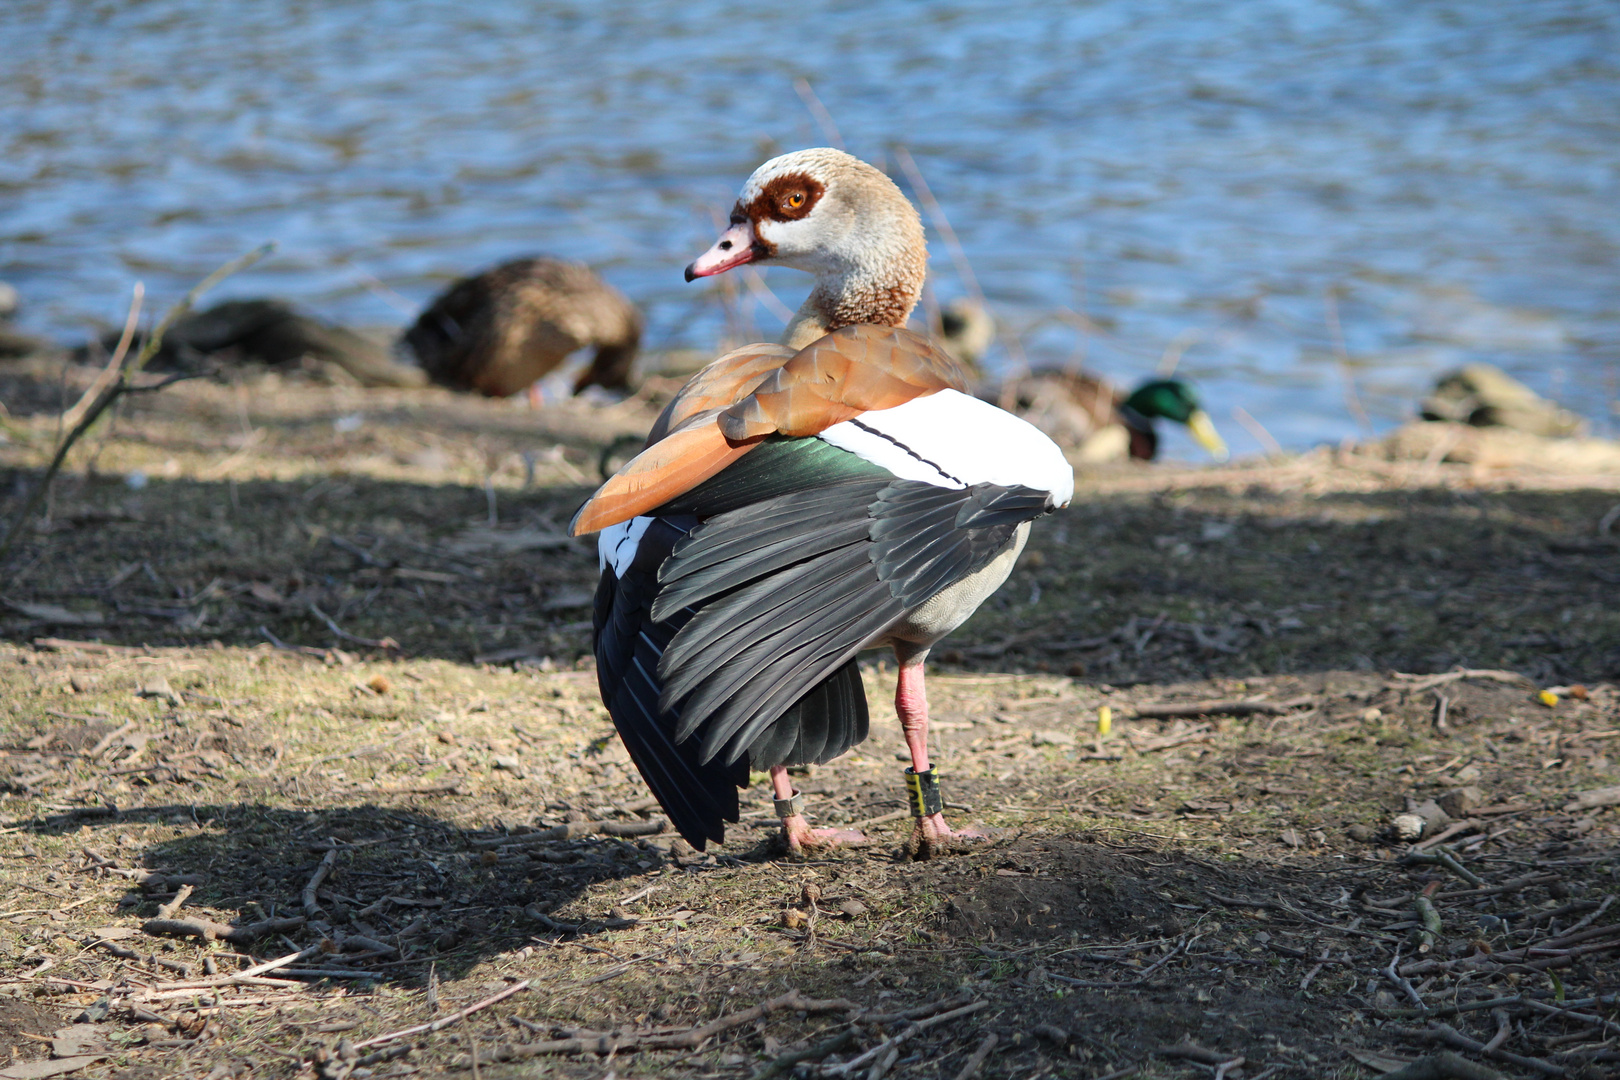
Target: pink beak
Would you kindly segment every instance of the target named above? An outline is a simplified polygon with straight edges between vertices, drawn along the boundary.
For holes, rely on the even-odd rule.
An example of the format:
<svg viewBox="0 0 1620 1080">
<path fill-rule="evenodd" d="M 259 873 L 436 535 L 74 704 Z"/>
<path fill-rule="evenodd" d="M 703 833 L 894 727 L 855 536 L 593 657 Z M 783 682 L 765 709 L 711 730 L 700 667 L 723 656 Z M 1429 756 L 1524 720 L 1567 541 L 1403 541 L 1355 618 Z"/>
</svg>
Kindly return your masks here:
<svg viewBox="0 0 1620 1080">
<path fill-rule="evenodd" d="M 689 282 L 699 277 L 713 276 L 750 262 L 754 259 L 754 230 L 750 221 L 733 225 L 722 233 L 713 246 L 691 263 L 685 270 L 685 279 Z"/>
</svg>

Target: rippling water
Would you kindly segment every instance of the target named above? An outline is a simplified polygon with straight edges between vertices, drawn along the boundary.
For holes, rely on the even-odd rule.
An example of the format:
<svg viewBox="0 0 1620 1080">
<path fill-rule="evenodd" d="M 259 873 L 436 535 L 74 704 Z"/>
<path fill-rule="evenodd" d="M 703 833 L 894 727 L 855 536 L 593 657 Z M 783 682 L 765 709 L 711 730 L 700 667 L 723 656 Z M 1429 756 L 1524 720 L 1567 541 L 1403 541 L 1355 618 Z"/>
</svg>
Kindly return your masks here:
<svg viewBox="0 0 1620 1080">
<path fill-rule="evenodd" d="M 1036 365 L 1075 359 L 1128 383 L 1177 353 L 1239 451 L 1258 445 L 1228 417 L 1240 405 L 1292 447 L 1356 433 L 1328 318 L 1330 295 L 1360 396 L 1378 429 L 1400 420 L 1435 372 L 1474 358 L 1499 363 L 1614 431 L 1620 362 L 1620 5 L 1588 3 L 1254 0 L 1224 5 L 1168 0 L 798 3 L 626 2 L 210 0 L 9 1 L 0 22 L 0 274 L 25 296 L 24 325 L 68 341 L 119 317 L 136 278 L 163 304 L 220 261 L 269 238 L 281 244 L 276 259 L 229 283 L 220 295 L 281 294 L 347 322 L 401 324 L 447 277 L 538 250 L 586 260 L 650 311 L 650 344 L 712 346 L 722 329 L 710 284 L 684 285 L 680 267 L 707 244 L 742 179 L 768 153 L 827 141 L 792 87 L 796 76 L 811 80 L 852 151 L 895 170 L 894 145 L 908 146 L 955 228 L 986 296 Z M 967 290 L 945 246 L 931 233 L 934 290 L 944 298 Z M 766 278 L 791 308 L 805 292 L 806 278 L 778 268 Z M 781 323 L 746 300 L 761 333 L 774 337 Z"/>
</svg>

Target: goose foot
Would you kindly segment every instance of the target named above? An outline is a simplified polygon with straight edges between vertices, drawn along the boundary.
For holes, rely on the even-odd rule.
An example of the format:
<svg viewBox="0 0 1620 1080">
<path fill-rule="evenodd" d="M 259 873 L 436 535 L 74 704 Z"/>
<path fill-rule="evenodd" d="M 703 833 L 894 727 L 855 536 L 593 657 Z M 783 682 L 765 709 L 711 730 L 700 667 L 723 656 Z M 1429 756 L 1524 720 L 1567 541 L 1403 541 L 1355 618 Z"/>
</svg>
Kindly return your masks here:
<svg viewBox="0 0 1620 1080">
<path fill-rule="evenodd" d="M 984 829 L 973 827 L 952 830 L 947 824 L 941 812 L 917 818 L 915 827 L 906 844 L 906 852 L 913 860 L 920 861 L 957 852 L 972 844 L 990 839 L 992 835 Z"/>
<path fill-rule="evenodd" d="M 802 856 L 807 848 L 820 848 L 842 846 L 855 846 L 868 843 L 868 838 L 857 829 L 811 828 L 803 815 L 793 815 L 782 819 L 783 837 L 790 854 Z"/>
</svg>

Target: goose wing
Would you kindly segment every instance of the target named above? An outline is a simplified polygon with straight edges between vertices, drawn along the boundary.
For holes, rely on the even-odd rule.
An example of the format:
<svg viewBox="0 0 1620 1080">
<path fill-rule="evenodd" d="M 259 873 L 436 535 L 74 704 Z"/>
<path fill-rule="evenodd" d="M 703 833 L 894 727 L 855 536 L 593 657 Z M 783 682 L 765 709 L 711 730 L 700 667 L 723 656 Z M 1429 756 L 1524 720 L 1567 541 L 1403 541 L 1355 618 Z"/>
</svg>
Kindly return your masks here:
<svg viewBox="0 0 1620 1080">
<path fill-rule="evenodd" d="M 810 436 L 869 411 L 886 410 L 943 389 L 965 389 L 966 379 L 957 363 L 921 336 L 904 329 L 863 324 L 841 328 L 792 355 L 779 346 L 757 345 L 728 354 L 691 379 L 655 424 L 648 447 L 607 482 L 582 507 L 571 525 L 574 536 L 597 531 L 659 507 L 725 470 L 769 435 Z"/>
</svg>

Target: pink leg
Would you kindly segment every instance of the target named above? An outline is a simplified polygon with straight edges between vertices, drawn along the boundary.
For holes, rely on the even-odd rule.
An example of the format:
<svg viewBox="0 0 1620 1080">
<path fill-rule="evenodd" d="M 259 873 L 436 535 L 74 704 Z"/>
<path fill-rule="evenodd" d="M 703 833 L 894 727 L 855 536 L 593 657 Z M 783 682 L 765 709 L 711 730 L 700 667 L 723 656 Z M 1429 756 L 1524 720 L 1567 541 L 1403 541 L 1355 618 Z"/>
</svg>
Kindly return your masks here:
<svg viewBox="0 0 1620 1080">
<path fill-rule="evenodd" d="M 912 769 L 918 773 L 927 772 L 931 766 L 927 751 L 928 713 L 923 661 L 919 658 L 909 663 L 902 663 L 899 669 L 895 704 L 912 760 Z M 954 841 L 984 839 L 987 835 L 975 829 L 951 830 L 941 812 L 918 818 L 912 841 L 915 858 L 924 859 L 947 850 Z"/>
<path fill-rule="evenodd" d="M 540 381 L 537 380 L 530 384 L 527 393 L 529 405 L 531 409 L 539 409 L 544 407 L 544 396 L 541 386 Z"/>
<path fill-rule="evenodd" d="M 806 847 L 862 844 L 868 839 L 857 830 L 821 828 L 812 830 L 803 814 L 793 814 L 782 819 L 784 838 L 791 853 L 800 855 Z M 786 767 L 773 765 L 770 770 L 774 799 L 784 802 L 794 796 L 795 792 Z"/>
</svg>

